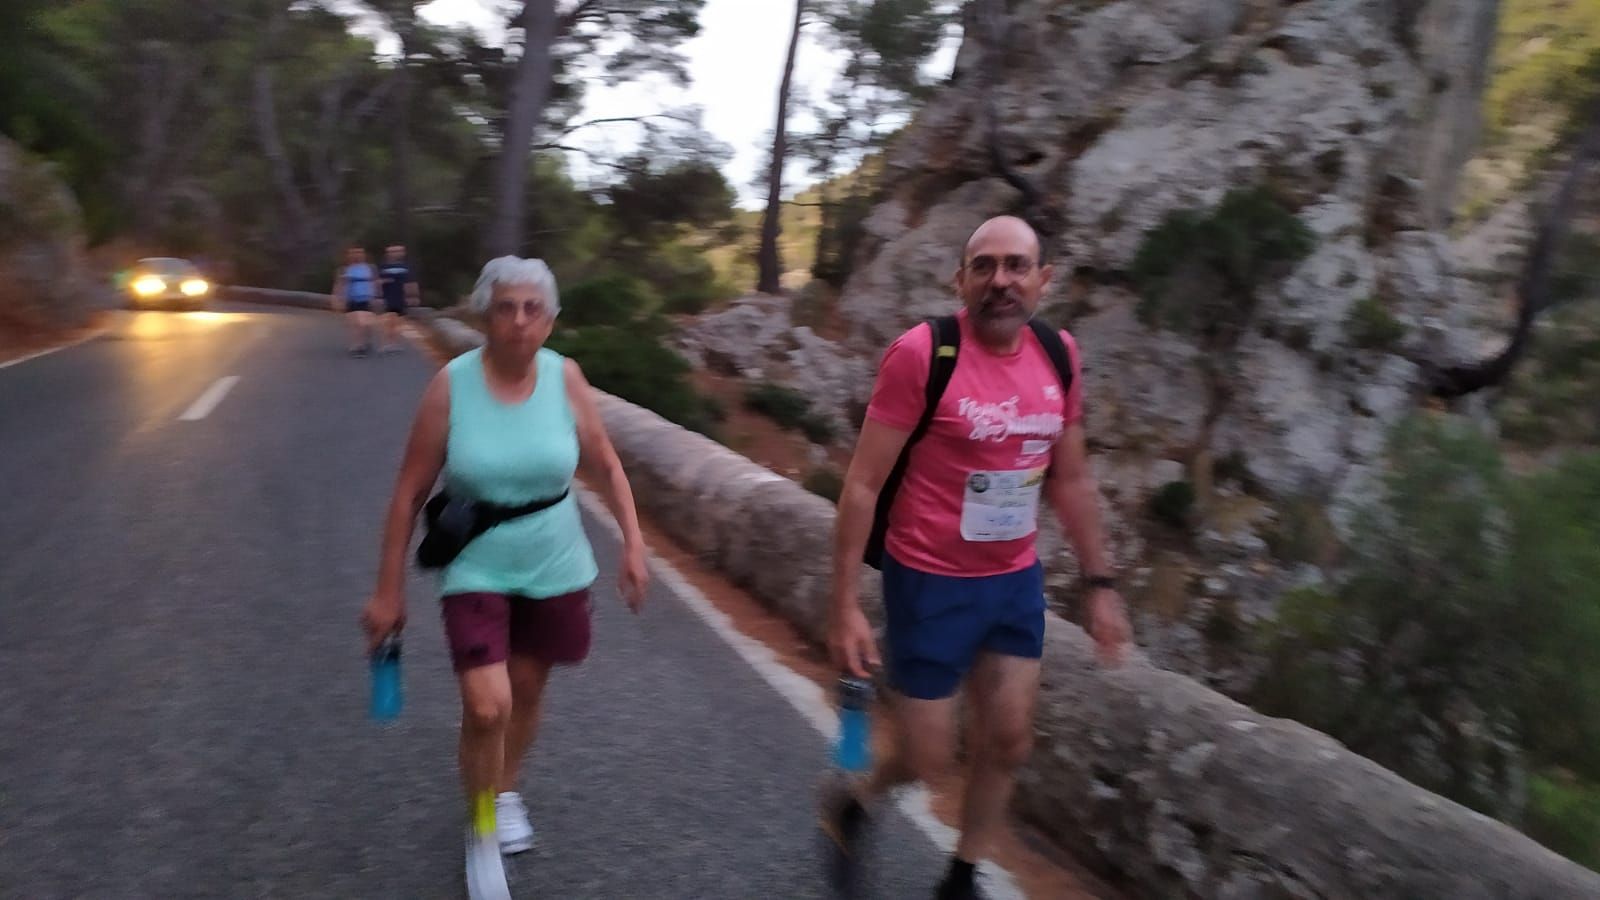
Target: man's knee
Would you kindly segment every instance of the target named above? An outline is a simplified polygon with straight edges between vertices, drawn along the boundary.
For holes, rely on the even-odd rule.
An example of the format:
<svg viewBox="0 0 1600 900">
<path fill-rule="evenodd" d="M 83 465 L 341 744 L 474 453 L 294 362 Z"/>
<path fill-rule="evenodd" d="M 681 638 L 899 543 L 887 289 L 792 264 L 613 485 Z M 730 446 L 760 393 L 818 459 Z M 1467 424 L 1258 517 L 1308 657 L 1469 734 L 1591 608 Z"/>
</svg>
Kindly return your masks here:
<svg viewBox="0 0 1600 900">
<path fill-rule="evenodd" d="M 1028 723 L 1009 723 L 994 729 L 988 734 L 980 737 L 977 758 L 979 764 L 1007 770 L 1015 769 L 1023 765 L 1031 754 L 1033 746 L 1033 733 Z"/>
</svg>

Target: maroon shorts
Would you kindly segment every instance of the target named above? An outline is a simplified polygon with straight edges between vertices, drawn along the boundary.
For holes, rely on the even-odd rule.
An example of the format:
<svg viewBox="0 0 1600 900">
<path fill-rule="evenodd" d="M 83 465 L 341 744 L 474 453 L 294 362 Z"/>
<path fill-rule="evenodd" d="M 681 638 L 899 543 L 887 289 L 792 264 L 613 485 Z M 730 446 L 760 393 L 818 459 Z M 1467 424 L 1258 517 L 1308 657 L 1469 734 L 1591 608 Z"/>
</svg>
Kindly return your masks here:
<svg viewBox="0 0 1600 900">
<path fill-rule="evenodd" d="M 442 614 L 454 669 L 457 673 L 477 667 L 504 662 L 510 654 L 529 657 L 551 664 L 577 664 L 587 657 L 591 641 L 590 592 L 586 589 L 556 597 L 541 599 L 493 593 L 465 593 L 448 595 L 441 599 Z"/>
</svg>

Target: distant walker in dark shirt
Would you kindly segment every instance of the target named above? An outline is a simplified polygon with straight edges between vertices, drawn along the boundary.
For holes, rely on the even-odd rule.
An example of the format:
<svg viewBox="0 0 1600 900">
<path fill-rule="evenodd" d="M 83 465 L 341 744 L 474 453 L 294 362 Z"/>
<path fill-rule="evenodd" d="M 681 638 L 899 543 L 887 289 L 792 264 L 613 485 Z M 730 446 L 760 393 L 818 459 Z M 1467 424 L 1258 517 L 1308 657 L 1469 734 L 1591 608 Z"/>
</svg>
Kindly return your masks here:
<svg viewBox="0 0 1600 900">
<path fill-rule="evenodd" d="M 388 353 L 396 351 L 400 318 L 405 315 L 408 307 L 419 303 L 418 288 L 405 257 L 405 247 L 399 244 L 387 247 L 384 261 L 379 272 L 385 306 L 382 318 L 383 322 L 384 345 L 381 352 Z"/>
</svg>

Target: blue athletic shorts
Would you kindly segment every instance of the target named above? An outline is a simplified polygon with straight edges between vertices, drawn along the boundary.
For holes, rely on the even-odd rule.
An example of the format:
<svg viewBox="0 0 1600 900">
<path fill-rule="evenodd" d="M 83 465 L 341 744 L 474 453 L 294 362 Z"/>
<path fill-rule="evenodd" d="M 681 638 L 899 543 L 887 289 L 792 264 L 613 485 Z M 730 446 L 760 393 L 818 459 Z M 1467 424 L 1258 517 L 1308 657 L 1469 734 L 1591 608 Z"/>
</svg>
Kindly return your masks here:
<svg viewBox="0 0 1600 900">
<path fill-rule="evenodd" d="M 1041 563 L 1012 573 L 981 577 L 960 577 L 929 574 L 904 566 L 885 552 L 883 559 L 883 596 L 887 622 L 886 645 L 890 682 L 896 691 L 912 699 L 942 699 L 953 695 L 981 652 L 1033 659 L 1042 657 L 1046 606 Z"/>
</svg>

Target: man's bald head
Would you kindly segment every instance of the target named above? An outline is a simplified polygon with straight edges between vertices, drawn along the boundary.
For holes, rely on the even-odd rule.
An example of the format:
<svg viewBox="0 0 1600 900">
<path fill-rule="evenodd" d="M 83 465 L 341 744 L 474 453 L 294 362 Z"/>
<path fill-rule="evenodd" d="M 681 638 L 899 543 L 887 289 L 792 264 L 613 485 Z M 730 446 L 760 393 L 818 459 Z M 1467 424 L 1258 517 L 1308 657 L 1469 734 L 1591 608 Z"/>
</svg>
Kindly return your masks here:
<svg viewBox="0 0 1600 900">
<path fill-rule="evenodd" d="M 1040 259 L 1042 248 L 1038 234 L 1026 221 L 1014 216 L 999 216 L 987 220 L 975 230 L 968 240 L 955 280 L 957 290 L 981 340 L 997 348 L 1014 349 L 1021 329 L 1034 314 L 1053 274 L 1052 268 Z"/>
<path fill-rule="evenodd" d="M 981 224 L 968 239 L 963 252 L 963 262 L 991 243 L 1011 247 L 1017 246 L 1017 240 L 1025 241 L 1031 250 L 1036 262 L 1042 254 L 1042 244 L 1035 229 L 1024 220 L 1015 216 L 1003 215 L 990 218 Z"/>
</svg>

